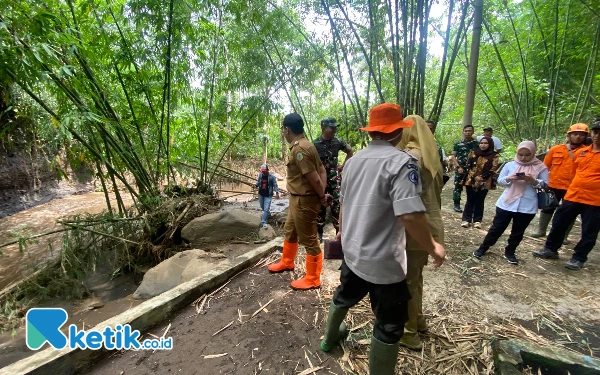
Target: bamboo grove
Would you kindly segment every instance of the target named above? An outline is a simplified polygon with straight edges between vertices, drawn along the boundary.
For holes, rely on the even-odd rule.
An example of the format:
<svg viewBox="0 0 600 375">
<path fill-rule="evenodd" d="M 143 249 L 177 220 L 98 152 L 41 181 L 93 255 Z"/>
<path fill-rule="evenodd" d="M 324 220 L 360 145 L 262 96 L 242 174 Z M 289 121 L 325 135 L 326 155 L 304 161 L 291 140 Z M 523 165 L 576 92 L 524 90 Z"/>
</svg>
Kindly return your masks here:
<svg viewBox="0 0 600 375">
<path fill-rule="evenodd" d="M 309 124 L 308 136 L 316 137 L 320 118 L 334 115 L 344 124 L 342 135 L 358 147 L 366 141 L 357 129 L 368 121 L 368 108 L 383 101 L 400 103 L 406 115 L 415 113 L 440 122 L 444 130 L 439 139 L 445 147 L 460 134 L 474 10 L 469 1 L 389 0 L 358 1 L 316 0 L 312 2 L 264 0 L 251 2 L 235 0 L 190 1 L 88 0 L 3 1 L 0 17 L 0 76 L 2 140 L 9 138 L 16 118 L 29 115 L 42 134 L 68 148 L 69 161 L 93 166 L 106 194 L 109 211 L 122 214 L 126 211 L 117 186 L 122 186 L 144 210 L 152 209 L 161 186 L 175 181 L 179 162 L 192 163 L 200 170 L 201 184 L 209 187 L 220 163 L 231 156 L 254 156 L 283 157 L 278 125 L 284 112 L 298 111 Z M 569 123 L 590 120 L 600 112 L 597 58 L 600 39 L 600 5 L 582 0 L 518 1 L 485 0 L 474 119 L 475 125 L 492 125 L 508 140 L 534 139 L 545 148 L 560 139 Z M 109 190 L 116 194 L 117 207 L 110 207 Z"/>
</svg>

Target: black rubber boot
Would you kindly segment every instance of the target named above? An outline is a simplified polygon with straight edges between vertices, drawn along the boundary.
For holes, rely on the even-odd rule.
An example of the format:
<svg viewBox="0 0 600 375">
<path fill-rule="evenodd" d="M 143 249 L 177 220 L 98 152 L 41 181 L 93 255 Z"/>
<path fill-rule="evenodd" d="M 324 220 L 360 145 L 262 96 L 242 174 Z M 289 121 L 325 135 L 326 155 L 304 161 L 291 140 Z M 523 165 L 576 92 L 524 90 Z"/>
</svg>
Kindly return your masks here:
<svg viewBox="0 0 600 375">
<path fill-rule="evenodd" d="M 460 213 L 464 212 L 463 211 L 460 206 L 460 201 L 455 201 L 454 204 L 454 211 Z"/>
</svg>

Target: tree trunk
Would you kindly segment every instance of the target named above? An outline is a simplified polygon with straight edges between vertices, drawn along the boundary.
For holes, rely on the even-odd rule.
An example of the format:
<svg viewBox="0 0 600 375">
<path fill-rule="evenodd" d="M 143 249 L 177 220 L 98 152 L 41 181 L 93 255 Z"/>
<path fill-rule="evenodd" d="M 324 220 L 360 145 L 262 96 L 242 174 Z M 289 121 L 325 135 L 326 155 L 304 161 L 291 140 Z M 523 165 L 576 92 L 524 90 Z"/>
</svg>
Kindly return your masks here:
<svg viewBox="0 0 600 375">
<path fill-rule="evenodd" d="M 286 140 L 283 134 L 283 132 L 281 132 L 280 139 L 281 143 L 282 153 L 281 160 L 284 161 L 286 160 L 287 156 L 287 145 Z"/>
<path fill-rule="evenodd" d="M 466 90 L 465 105 L 463 117 L 463 126 L 468 125 L 472 125 L 473 111 L 477 80 L 477 73 L 479 53 L 480 39 L 482 26 L 483 4 L 483 0 L 474 0 L 474 17 L 472 41 L 470 55 L 470 60 L 468 68 L 468 77 Z"/>
</svg>

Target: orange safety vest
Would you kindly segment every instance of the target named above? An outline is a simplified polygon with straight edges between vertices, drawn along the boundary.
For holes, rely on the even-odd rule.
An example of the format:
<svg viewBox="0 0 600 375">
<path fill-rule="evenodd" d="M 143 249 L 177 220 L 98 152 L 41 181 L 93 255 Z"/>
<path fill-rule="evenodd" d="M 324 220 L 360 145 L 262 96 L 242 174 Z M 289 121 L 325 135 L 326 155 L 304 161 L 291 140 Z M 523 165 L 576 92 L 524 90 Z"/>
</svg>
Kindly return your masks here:
<svg viewBox="0 0 600 375">
<path fill-rule="evenodd" d="M 573 174 L 574 149 L 570 153 L 566 144 L 562 144 L 554 146 L 550 149 L 544 159 L 544 163 L 549 171 L 549 181 L 548 186 L 555 189 L 567 190 L 573 179 L 574 173 Z"/>
<path fill-rule="evenodd" d="M 593 145 L 592 145 L 575 150 L 575 160 L 573 164 L 573 171 L 575 175 L 564 198 L 566 200 L 594 206 L 600 206 L 600 151 L 596 152 L 593 151 Z"/>
</svg>

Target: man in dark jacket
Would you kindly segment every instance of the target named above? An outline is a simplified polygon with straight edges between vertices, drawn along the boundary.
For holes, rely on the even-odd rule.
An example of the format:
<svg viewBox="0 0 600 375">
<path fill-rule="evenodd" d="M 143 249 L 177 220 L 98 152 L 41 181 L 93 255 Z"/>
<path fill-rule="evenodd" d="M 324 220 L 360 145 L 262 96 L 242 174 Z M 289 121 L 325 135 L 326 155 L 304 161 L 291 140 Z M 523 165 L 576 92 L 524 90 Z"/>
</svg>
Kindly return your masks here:
<svg viewBox="0 0 600 375">
<path fill-rule="evenodd" d="M 270 215 L 270 207 L 272 199 L 273 193 L 274 191 L 276 193 L 275 198 L 279 200 L 279 191 L 276 177 L 269 173 L 268 167 L 265 163 L 261 167 L 261 172 L 259 173 L 257 182 L 255 186 L 259 188 L 258 192 L 259 200 L 260 207 L 263 212 L 261 220 L 261 224 L 263 228 L 267 228 L 267 220 Z"/>
</svg>

